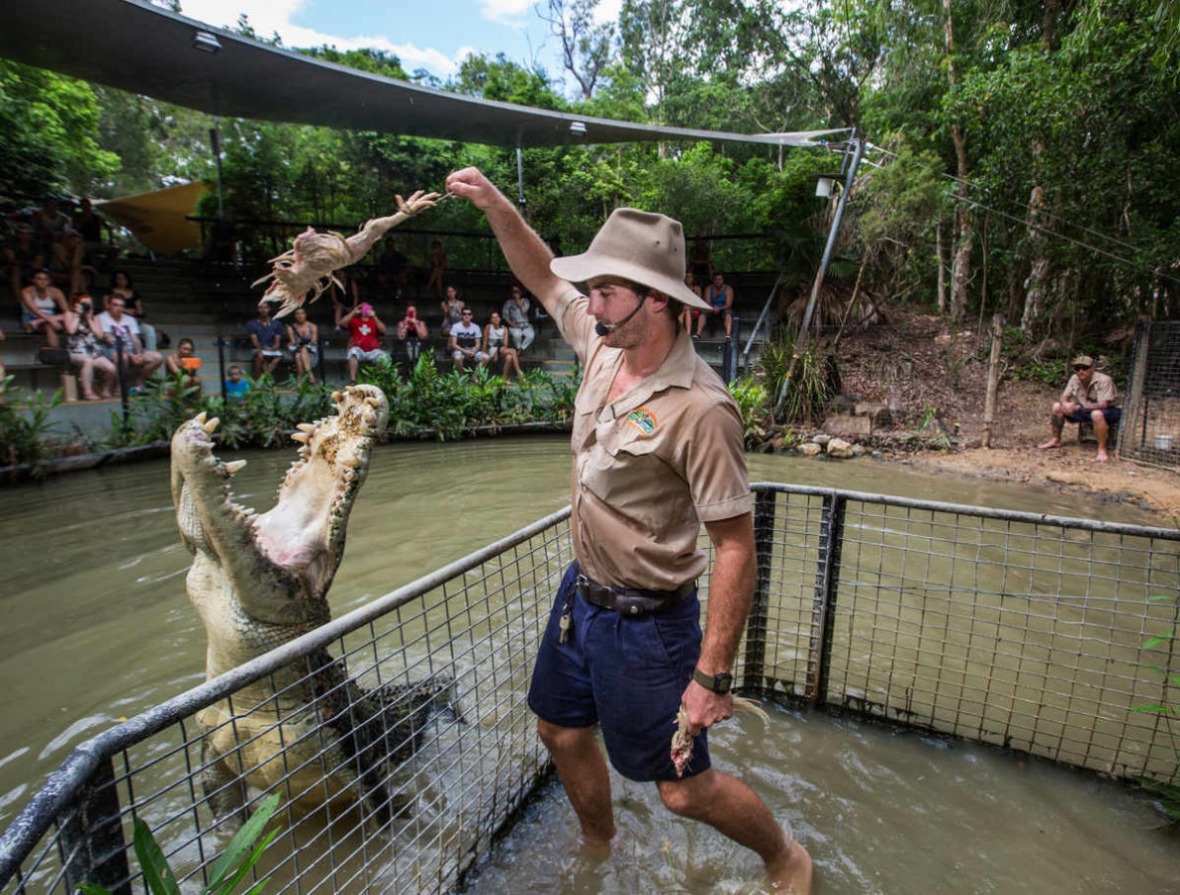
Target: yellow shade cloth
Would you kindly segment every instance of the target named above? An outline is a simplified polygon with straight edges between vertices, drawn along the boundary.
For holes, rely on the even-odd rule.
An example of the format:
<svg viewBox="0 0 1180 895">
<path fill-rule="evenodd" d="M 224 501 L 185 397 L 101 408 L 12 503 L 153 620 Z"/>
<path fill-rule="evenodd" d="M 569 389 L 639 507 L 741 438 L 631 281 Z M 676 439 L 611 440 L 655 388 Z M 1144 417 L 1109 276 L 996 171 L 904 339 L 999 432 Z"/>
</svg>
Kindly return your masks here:
<svg viewBox="0 0 1180 895">
<path fill-rule="evenodd" d="M 199 224 L 186 218 L 195 214 L 198 200 L 209 189 L 205 183 L 190 183 L 142 194 L 94 203 L 96 209 L 112 220 L 126 227 L 151 251 L 162 254 L 171 254 L 187 248 L 200 247 L 201 233 Z"/>
</svg>

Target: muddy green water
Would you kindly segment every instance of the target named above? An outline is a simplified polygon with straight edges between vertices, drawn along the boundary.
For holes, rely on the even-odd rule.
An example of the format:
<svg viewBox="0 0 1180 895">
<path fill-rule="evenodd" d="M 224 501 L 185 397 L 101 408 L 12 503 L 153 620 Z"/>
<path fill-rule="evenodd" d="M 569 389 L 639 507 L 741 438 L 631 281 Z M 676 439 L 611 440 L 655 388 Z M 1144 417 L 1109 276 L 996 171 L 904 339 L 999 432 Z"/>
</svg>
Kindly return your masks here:
<svg viewBox="0 0 1180 895">
<path fill-rule="evenodd" d="M 986 748 L 952 744 L 814 713 L 777 710 L 770 731 L 745 718 L 716 731 L 714 751 L 721 766 L 739 770 L 814 854 L 822 892 L 1134 892 L 1180 892 L 1180 842 L 1161 829 L 1150 807 L 1121 788 L 1040 762 L 1025 762 Z M 42 484 L 0 491 L 0 543 L 4 544 L 4 579 L 0 587 L 0 668 L 5 710 L 0 721 L 0 826 L 6 825 L 40 780 L 85 738 L 203 680 L 204 633 L 183 592 L 189 557 L 178 542 L 168 488 L 168 462 L 155 462 L 66 476 Z M 569 463 L 566 439 L 557 436 L 437 445 L 394 445 L 375 450 L 370 476 L 352 516 L 347 554 L 333 588 L 334 612 L 341 614 L 563 506 L 568 500 Z M 756 859 L 701 827 L 675 820 L 660 808 L 654 789 L 616 780 L 615 799 L 621 834 L 614 856 L 606 862 L 590 862 L 576 854 L 576 824 L 558 788 L 552 785 L 480 871 L 474 892 L 748 892 L 759 876 Z M 834 463 L 779 456 L 751 456 L 751 479 L 805 483 L 1031 511 L 1155 524 L 1160 521 L 1133 507 L 1102 505 L 1055 491 L 920 475 L 870 460 Z M 251 452 L 249 466 L 234 479 L 239 502 L 266 509 L 292 452 Z"/>
</svg>

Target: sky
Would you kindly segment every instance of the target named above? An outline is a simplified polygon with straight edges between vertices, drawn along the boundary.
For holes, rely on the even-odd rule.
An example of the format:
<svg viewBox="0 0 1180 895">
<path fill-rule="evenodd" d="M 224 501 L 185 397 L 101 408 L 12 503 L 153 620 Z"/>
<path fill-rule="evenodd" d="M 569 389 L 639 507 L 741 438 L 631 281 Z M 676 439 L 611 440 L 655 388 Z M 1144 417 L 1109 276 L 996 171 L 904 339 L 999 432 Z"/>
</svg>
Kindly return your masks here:
<svg viewBox="0 0 1180 895">
<path fill-rule="evenodd" d="M 536 0 L 352 0 L 180 0 L 181 14 L 217 27 L 232 27 L 244 12 L 259 35 L 268 37 L 277 31 L 286 47 L 297 48 L 333 44 L 339 49 L 374 48 L 397 54 L 407 72 L 423 69 L 444 80 L 455 73 L 462 58 L 472 53 L 493 56 L 502 51 L 511 61 L 530 66 L 536 61 L 555 78 L 562 75 L 556 40 L 536 13 Z M 599 18 L 617 19 L 621 0 L 599 0 Z"/>
</svg>

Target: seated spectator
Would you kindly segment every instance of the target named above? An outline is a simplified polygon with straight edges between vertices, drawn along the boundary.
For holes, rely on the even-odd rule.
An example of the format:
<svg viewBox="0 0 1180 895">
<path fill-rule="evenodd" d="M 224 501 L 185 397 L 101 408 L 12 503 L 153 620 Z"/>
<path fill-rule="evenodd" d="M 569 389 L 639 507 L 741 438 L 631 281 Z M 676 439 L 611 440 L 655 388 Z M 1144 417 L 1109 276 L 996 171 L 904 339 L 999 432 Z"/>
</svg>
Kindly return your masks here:
<svg viewBox="0 0 1180 895">
<path fill-rule="evenodd" d="M 701 335 L 707 322 L 722 321 L 726 338 L 731 338 L 732 322 L 732 310 L 734 299 L 734 292 L 731 286 L 725 283 L 723 273 L 713 273 L 712 282 L 704 292 L 704 299 L 710 306 L 710 310 L 702 312 L 697 322 L 697 337 Z"/>
<path fill-rule="evenodd" d="M 314 371 L 318 355 L 319 341 L 317 325 L 309 320 L 306 309 L 300 306 L 293 313 L 293 319 L 287 328 L 287 336 L 290 350 L 294 359 L 297 377 L 302 378 L 306 376 L 311 384 L 316 382 Z"/>
<path fill-rule="evenodd" d="M 22 221 L 17 224 L 12 234 L 3 247 L 3 258 L 8 270 L 9 282 L 12 297 L 19 302 L 22 288 L 31 282 L 35 272 L 45 267 L 45 255 L 36 239 L 32 225 Z"/>
<path fill-rule="evenodd" d="M 83 263 L 103 268 L 118 253 L 110 239 L 110 226 L 93 209 L 91 202 L 88 198 L 83 198 L 73 217 L 72 227 L 81 236 L 83 243 Z M 103 239 L 105 230 L 107 238 Z M 129 314 L 132 309 L 128 306 Z"/>
<path fill-rule="evenodd" d="M 499 312 L 493 311 L 490 316 L 488 325 L 484 329 L 483 350 L 487 358 L 486 362 L 489 366 L 499 358 L 503 375 L 507 378 L 510 370 L 515 370 L 517 380 L 521 377 L 521 373 L 517 350 L 510 345 L 508 328 L 503 322 Z"/>
<path fill-rule="evenodd" d="M 523 288 L 518 285 L 512 285 L 509 299 L 504 303 L 502 315 L 509 329 L 512 339 L 512 345 L 521 352 L 525 351 L 532 343 L 535 337 L 535 332 L 529 319 L 530 301 L 524 294 Z"/>
<path fill-rule="evenodd" d="M 103 333 L 93 311 L 93 303 L 89 294 L 74 296 L 71 306 L 64 317 L 64 327 L 66 334 L 66 346 L 71 363 L 78 368 L 78 378 L 84 400 L 98 400 L 112 397 L 117 379 L 115 364 L 104 355 L 102 339 Z"/>
<path fill-rule="evenodd" d="M 1107 446 L 1110 428 L 1121 421 L 1121 409 L 1118 405 L 1117 387 L 1110 376 L 1097 371 L 1094 359 L 1086 354 L 1074 358 L 1072 364 L 1073 374 L 1068 381 L 1058 401 L 1053 404 L 1051 411 L 1052 438 L 1037 447 L 1042 450 L 1060 448 L 1063 428 L 1066 421 L 1077 423 L 1092 422 L 1094 435 L 1098 443 L 1096 462 L 1108 462 Z"/>
<path fill-rule="evenodd" d="M 336 319 L 339 327 L 347 327 L 350 333 L 349 347 L 347 356 L 349 381 L 355 385 L 360 363 L 377 363 L 390 361 L 389 355 L 381 349 L 381 339 L 386 331 L 386 326 L 376 315 L 371 304 L 365 302 Z"/>
<path fill-rule="evenodd" d="M 247 394 L 251 389 L 251 383 L 246 379 L 240 365 L 231 365 L 227 371 L 227 378 L 224 383 L 226 398 L 233 400 L 244 400 Z"/>
<path fill-rule="evenodd" d="M 139 394 L 149 376 L 163 364 L 163 356 L 157 351 L 148 351 L 142 348 L 137 319 L 125 313 L 124 299 L 113 295 L 106 310 L 98 316 L 97 321 L 102 333 L 102 338 L 108 347 L 104 349 L 104 355 L 118 367 L 121 355 L 131 394 Z"/>
<path fill-rule="evenodd" d="M 401 291 L 405 287 L 408 276 L 408 260 L 405 254 L 396 248 L 393 236 L 387 235 L 384 240 L 382 253 L 377 262 L 377 280 L 383 294 L 396 299 L 401 297 Z"/>
<path fill-rule="evenodd" d="M 703 313 L 701 309 L 684 305 L 680 319 L 681 325 L 685 331 L 691 334 L 694 339 L 699 338 L 697 331 L 700 325 L 699 321 Z M 685 283 L 698 298 L 702 298 L 702 292 L 700 286 L 696 285 L 694 273 L 688 270 L 685 277 Z"/>
<path fill-rule="evenodd" d="M 441 332 L 444 337 L 449 336 L 451 327 L 461 322 L 461 313 L 465 306 L 464 302 L 459 297 L 459 291 L 457 287 L 449 284 L 446 288 L 446 298 L 440 305 L 443 317 Z"/>
<path fill-rule="evenodd" d="M 174 381 L 179 380 L 184 388 L 195 388 L 198 394 L 201 389 L 201 381 L 200 372 L 202 365 L 201 359 L 195 355 L 195 345 L 192 339 L 185 337 L 178 339 L 177 347 L 174 353 L 168 355 L 165 360 L 166 368 L 170 376 Z"/>
<path fill-rule="evenodd" d="M 30 219 L 36 235 L 51 263 L 55 262 L 69 276 L 71 294 L 82 293 L 85 289 L 82 272 L 84 246 L 82 237 L 73 227 L 69 218 L 61 211 L 58 200 L 53 197 L 47 197 L 40 208 L 35 210 Z"/>
<path fill-rule="evenodd" d="M 428 329 L 424 321 L 417 316 L 416 306 L 410 303 L 407 307 L 405 316 L 398 322 L 396 331 L 397 339 L 404 345 L 407 362 L 410 368 L 417 364 L 421 348 L 421 342 L 428 337 Z"/>
<path fill-rule="evenodd" d="M 121 297 L 124 301 L 124 313 L 135 318 L 139 326 L 139 334 L 145 350 L 156 351 L 161 347 L 159 336 L 155 328 L 146 321 L 146 315 L 141 298 L 134 288 L 130 274 L 123 270 L 115 270 L 112 275 L 112 284 L 104 297 L 104 310 L 108 309 L 109 302 L 112 296 Z"/>
<path fill-rule="evenodd" d="M 473 311 L 469 308 L 464 308 L 461 312 L 461 321 L 451 327 L 448 346 L 456 371 L 463 372 L 466 363 L 472 368 L 487 361 L 487 356 L 480 347 L 482 332 L 480 326 L 473 322 Z"/>
<path fill-rule="evenodd" d="M 436 300 L 441 302 L 443 298 L 445 273 L 447 261 L 446 253 L 441 241 L 435 239 L 432 243 L 429 257 L 430 265 L 430 271 L 426 286 L 427 291 L 433 290 Z"/>
<path fill-rule="evenodd" d="M 264 374 L 272 374 L 283 356 L 282 343 L 285 333 L 283 325 L 272 318 L 270 303 L 264 300 L 257 305 L 258 317 L 248 322 L 246 326 L 247 333 L 253 352 L 253 373 L 256 380 Z"/>
<path fill-rule="evenodd" d="M 44 334 L 48 347 L 55 348 L 60 346 L 60 334 L 64 329 L 64 316 L 68 308 L 65 297 L 61 290 L 51 285 L 51 277 L 47 270 L 42 269 L 35 273 L 31 284 L 23 289 L 20 294 L 23 327 L 26 332 Z"/>
</svg>

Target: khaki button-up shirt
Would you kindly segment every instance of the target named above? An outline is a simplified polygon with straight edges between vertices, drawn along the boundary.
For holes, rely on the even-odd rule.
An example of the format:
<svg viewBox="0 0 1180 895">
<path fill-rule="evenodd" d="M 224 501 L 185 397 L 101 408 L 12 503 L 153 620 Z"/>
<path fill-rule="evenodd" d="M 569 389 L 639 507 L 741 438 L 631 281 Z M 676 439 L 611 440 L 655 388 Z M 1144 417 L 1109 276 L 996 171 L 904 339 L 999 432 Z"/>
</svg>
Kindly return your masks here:
<svg viewBox="0 0 1180 895">
<path fill-rule="evenodd" d="M 1091 380 L 1088 387 L 1084 388 L 1076 372 L 1069 380 L 1061 396 L 1061 403 L 1079 403 L 1085 405 L 1092 406 L 1105 401 L 1110 406 L 1114 406 L 1117 402 L 1117 388 L 1111 377 L 1095 370 L 1091 376 Z"/>
<path fill-rule="evenodd" d="M 554 318 L 567 342 L 574 348 L 586 373 L 576 399 L 572 439 L 574 459 L 572 536 L 575 554 L 586 575 L 603 584 L 669 591 L 705 572 L 708 560 L 697 544 L 701 523 L 731 518 L 751 512 L 752 506 L 743 442 L 743 428 L 738 408 L 720 378 L 695 354 L 689 334 L 682 331 L 660 369 L 609 405 L 606 401 L 623 356 L 622 350 L 606 347 L 594 331 L 595 321 L 587 312 L 588 300 L 574 289 L 559 300 Z"/>
</svg>

